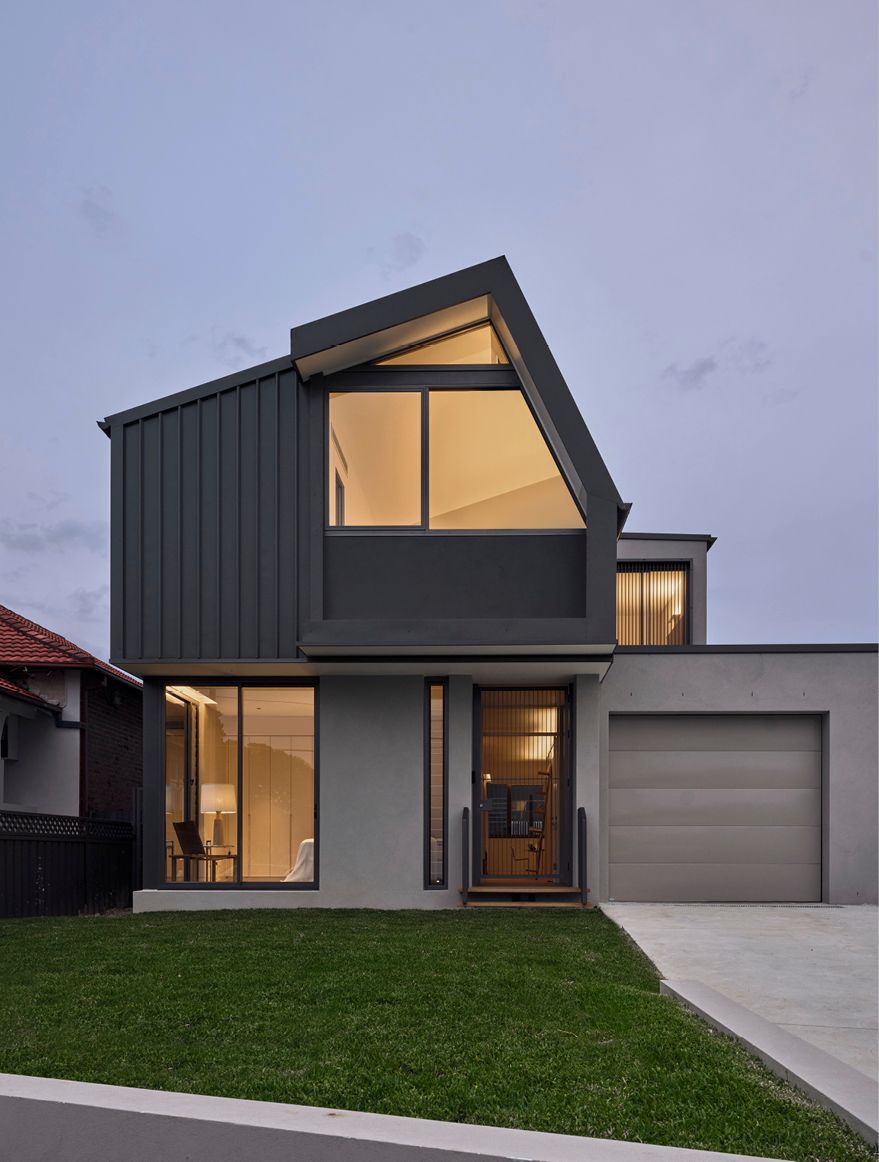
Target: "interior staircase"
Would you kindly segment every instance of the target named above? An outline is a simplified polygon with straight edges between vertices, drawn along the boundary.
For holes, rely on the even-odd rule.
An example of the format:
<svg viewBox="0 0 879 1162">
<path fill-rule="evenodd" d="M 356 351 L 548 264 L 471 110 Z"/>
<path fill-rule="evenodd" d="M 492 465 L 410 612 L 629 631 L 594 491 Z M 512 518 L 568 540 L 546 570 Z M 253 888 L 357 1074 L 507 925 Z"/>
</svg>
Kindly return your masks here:
<svg viewBox="0 0 879 1162">
<path fill-rule="evenodd" d="M 469 888 L 465 893 L 462 889 L 463 906 L 468 908 L 481 907 L 531 908 L 583 908 L 580 889 L 575 887 L 527 883 L 527 882 L 515 884 L 482 885 Z"/>
</svg>

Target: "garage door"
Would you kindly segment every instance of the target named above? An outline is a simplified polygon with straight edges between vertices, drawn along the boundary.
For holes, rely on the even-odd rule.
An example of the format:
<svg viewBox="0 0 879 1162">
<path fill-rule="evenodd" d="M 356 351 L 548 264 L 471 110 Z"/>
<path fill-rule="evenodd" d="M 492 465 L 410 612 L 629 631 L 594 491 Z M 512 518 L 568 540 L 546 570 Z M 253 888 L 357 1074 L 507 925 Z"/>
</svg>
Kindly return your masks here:
<svg viewBox="0 0 879 1162">
<path fill-rule="evenodd" d="M 671 902 L 748 901 L 819 902 L 821 894 L 821 721 L 817 716 L 753 715 L 610 716 L 610 899 Z"/>
</svg>

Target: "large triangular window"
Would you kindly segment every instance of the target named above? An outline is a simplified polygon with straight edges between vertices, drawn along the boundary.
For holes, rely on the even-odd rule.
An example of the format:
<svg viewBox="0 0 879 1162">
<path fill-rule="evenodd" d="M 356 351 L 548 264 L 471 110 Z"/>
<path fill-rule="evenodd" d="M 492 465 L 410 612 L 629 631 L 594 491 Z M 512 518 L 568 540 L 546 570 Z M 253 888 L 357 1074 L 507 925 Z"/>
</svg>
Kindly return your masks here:
<svg viewBox="0 0 879 1162">
<path fill-rule="evenodd" d="M 328 519 L 334 527 L 403 527 L 438 530 L 583 529 L 584 520 L 520 389 L 474 390 L 403 390 L 331 392 L 329 402 Z"/>
<path fill-rule="evenodd" d="M 485 322 L 403 350 L 377 361 L 378 365 L 426 365 L 435 366 L 458 365 L 493 365 L 510 363 L 506 353 L 491 323 Z"/>
</svg>

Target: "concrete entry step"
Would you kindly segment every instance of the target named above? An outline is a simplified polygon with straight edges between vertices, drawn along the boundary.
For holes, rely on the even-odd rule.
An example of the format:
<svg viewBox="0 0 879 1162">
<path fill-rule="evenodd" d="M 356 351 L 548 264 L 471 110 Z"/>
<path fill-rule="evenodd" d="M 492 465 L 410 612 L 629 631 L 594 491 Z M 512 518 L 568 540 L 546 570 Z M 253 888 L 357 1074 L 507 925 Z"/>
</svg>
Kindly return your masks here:
<svg viewBox="0 0 879 1162">
<path fill-rule="evenodd" d="M 464 907 L 557 907 L 578 908 L 583 907 L 580 890 L 569 885 L 531 883 L 518 881 L 514 882 L 481 884 L 462 891 Z"/>
<path fill-rule="evenodd" d="M 468 889 L 468 895 L 526 894 L 531 895 L 579 895 L 579 889 L 570 886 L 531 884 L 526 883 L 518 884 L 511 884 L 482 884 Z"/>
<path fill-rule="evenodd" d="M 578 900 L 550 899 L 528 900 L 509 900 L 481 899 L 477 898 L 465 901 L 463 907 L 470 908 L 501 907 L 508 908 L 582 908 L 585 906 Z"/>
</svg>

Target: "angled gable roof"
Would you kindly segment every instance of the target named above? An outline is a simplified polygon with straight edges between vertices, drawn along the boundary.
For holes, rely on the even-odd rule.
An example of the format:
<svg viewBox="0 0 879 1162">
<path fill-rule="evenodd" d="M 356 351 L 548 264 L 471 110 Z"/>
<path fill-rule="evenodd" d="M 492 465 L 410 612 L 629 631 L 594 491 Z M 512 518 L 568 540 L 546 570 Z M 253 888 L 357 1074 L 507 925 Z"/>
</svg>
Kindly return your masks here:
<svg viewBox="0 0 879 1162">
<path fill-rule="evenodd" d="M 606 466 L 505 257 L 500 257 L 292 329 L 290 354 L 302 380 L 375 361 L 400 350 L 488 320 L 496 330 L 574 495 L 588 516 L 589 495 L 616 503 L 621 523 L 627 511 Z"/>
</svg>

